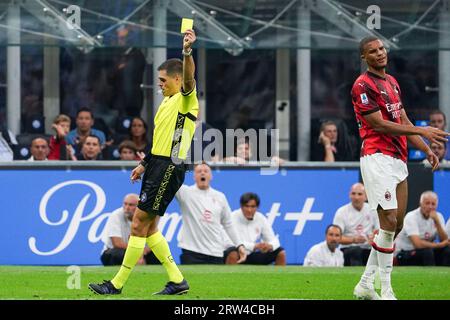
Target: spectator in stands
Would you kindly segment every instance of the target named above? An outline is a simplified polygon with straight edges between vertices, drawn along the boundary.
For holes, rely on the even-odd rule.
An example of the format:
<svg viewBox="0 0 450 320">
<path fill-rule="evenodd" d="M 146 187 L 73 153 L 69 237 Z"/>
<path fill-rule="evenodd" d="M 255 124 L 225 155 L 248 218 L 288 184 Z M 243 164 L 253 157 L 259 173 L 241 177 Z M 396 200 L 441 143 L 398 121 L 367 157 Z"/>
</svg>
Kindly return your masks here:
<svg viewBox="0 0 450 320">
<path fill-rule="evenodd" d="M 39 137 L 36 138 L 31 141 L 30 151 L 32 155 L 28 160 L 29 161 L 43 161 L 48 160 L 47 156 L 48 156 L 50 149 L 49 151 L 49 146 L 47 140 L 43 138 Z"/>
<path fill-rule="evenodd" d="M 100 139 L 98 136 L 94 135 L 89 135 L 82 140 L 81 149 L 80 153 L 76 155 L 76 159 L 79 160 L 101 160 L 102 158 L 101 150 Z"/>
<path fill-rule="evenodd" d="M 138 152 L 143 152 L 146 154 L 150 153 L 151 145 L 148 139 L 147 140 L 148 127 L 146 123 L 142 118 L 138 117 L 134 117 L 131 122 L 129 129 L 129 140 L 135 143 L 137 148 Z"/>
<path fill-rule="evenodd" d="M 257 194 L 249 192 L 242 195 L 240 199 L 240 209 L 233 211 L 231 215 L 233 224 L 237 232 L 240 236 L 247 252 L 247 258 L 244 264 L 265 265 L 275 263 L 275 265 L 286 265 L 286 255 L 285 251 L 280 245 L 279 239 L 275 235 L 273 230 L 267 219 L 262 213 L 257 211 L 260 204 L 260 199 Z M 231 246 L 225 250 L 224 257 L 227 264 L 236 264 L 238 259 L 238 254 L 235 247 Z M 225 236 L 225 244 L 231 241 Z"/>
<path fill-rule="evenodd" d="M 326 231 L 326 237 L 325 241 L 317 244 L 310 248 L 304 260 L 304 266 L 323 267 L 344 267 L 344 257 L 342 251 L 338 247 L 341 239 L 342 233 L 341 228 L 337 225 L 331 225 L 327 226 Z"/>
<path fill-rule="evenodd" d="M 446 127 L 446 114 L 439 110 L 435 110 L 430 113 L 429 118 L 429 123 L 431 127 L 435 127 L 445 131 Z M 450 141 L 447 141 L 445 150 L 449 150 L 450 148 Z M 444 158 L 447 160 L 450 160 L 450 154 L 448 151 Z"/>
<path fill-rule="evenodd" d="M 133 142 L 129 140 L 124 140 L 119 146 L 118 148 L 120 156 L 120 160 L 140 160 L 140 159 L 137 153 L 137 148 L 134 142 Z"/>
<path fill-rule="evenodd" d="M 180 258 L 181 264 L 224 264 L 224 246 L 222 234 L 223 227 L 232 241 L 233 245 L 237 248 L 239 257 L 237 262 L 240 263 L 245 261 L 247 253 L 244 246 L 231 220 L 231 210 L 227 200 L 224 194 L 214 189 L 209 185 L 212 178 L 211 169 L 205 162 L 194 167 L 194 176 L 195 184 L 191 186 L 182 185 L 175 196 L 179 203 L 183 221 L 183 225 L 178 236 L 179 243 L 178 244 L 182 251 Z"/>
<path fill-rule="evenodd" d="M 10 130 L 4 129 L 0 131 L 0 161 L 12 161 L 14 158 L 14 149 L 17 147 L 18 143 L 15 136 L 14 135 Z"/>
<path fill-rule="evenodd" d="M 333 224 L 340 226 L 342 233 L 342 237 L 340 241 L 340 248 L 344 255 L 344 266 L 359 266 L 366 265 L 371 249 L 371 245 L 374 236 L 374 232 L 379 229 L 379 224 L 377 215 L 372 212 L 366 202 L 365 186 L 361 183 L 354 183 L 351 188 L 349 195 L 351 202 L 339 208 L 336 212 L 334 217 Z"/>
<path fill-rule="evenodd" d="M 311 161 L 322 161 L 326 162 L 345 161 L 349 161 L 353 160 L 353 152 L 347 142 L 346 144 L 347 139 L 344 138 L 345 132 L 339 132 L 336 123 L 333 121 L 328 120 L 321 123 L 320 132 L 318 139 L 317 144 L 313 146 L 311 157 Z"/>
<path fill-rule="evenodd" d="M 253 154 L 252 148 L 250 143 L 248 139 L 240 139 L 237 143 L 235 156 L 227 157 L 223 158 L 223 162 L 228 163 L 240 164 L 244 165 L 250 163 L 256 163 L 257 159 L 257 156 Z M 271 163 L 275 165 L 281 165 L 286 161 L 278 156 L 272 156 L 271 159 Z"/>
<path fill-rule="evenodd" d="M 431 143 L 430 145 L 430 149 L 435 153 L 439 160 L 440 164 L 443 164 L 450 163 L 450 161 L 445 159 L 445 158 L 447 151 L 447 144 L 442 142 L 437 142 L 435 143 Z M 426 159 L 422 162 L 427 163 Z"/>
<path fill-rule="evenodd" d="M 104 244 L 103 250 L 101 256 L 101 260 L 104 266 L 115 265 L 121 265 L 126 251 L 128 241 L 131 231 L 131 225 L 134 213 L 138 204 L 139 196 L 136 194 L 127 194 L 124 198 L 122 207 L 112 212 L 107 221 L 103 235 L 102 240 Z M 160 263 L 148 247 L 145 247 L 143 255 L 138 262 L 138 264 L 158 264 Z"/>
<path fill-rule="evenodd" d="M 66 136 L 66 142 L 72 146 L 77 154 L 81 149 L 81 145 L 86 138 L 93 135 L 98 137 L 100 142 L 100 146 L 102 147 L 105 145 L 106 141 L 105 135 L 102 131 L 92 128 L 94 124 L 94 116 L 92 112 L 89 108 L 82 108 L 78 110 L 76 118 L 76 128 L 69 132 Z"/>
<path fill-rule="evenodd" d="M 404 219 L 404 225 L 402 230 L 395 241 L 396 247 L 396 257 L 400 265 L 443 265 L 450 266 L 450 250 L 448 236 L 444 228 L 445 222 L 442 214 L 436 211 L 438 203 L 438 197 L 436 193 L 431 191 L 426 191 L 421 194 L 419 208 L 407 213 Z M 439 242 L 434 241 L 439 237 Z"/>
<path fill-rule="evenodd" d="M 70 130 L 71 119 L 67 115 L 61 114 L 55 118 L 51 127 L 55 130 L 56 134 L 50 138 L 50 142 L 49 146 L 50 150 L 48 157 L 49 160 L 76 160 L 73 147 L 66 142 L 65 138 Z"/>
</svg>

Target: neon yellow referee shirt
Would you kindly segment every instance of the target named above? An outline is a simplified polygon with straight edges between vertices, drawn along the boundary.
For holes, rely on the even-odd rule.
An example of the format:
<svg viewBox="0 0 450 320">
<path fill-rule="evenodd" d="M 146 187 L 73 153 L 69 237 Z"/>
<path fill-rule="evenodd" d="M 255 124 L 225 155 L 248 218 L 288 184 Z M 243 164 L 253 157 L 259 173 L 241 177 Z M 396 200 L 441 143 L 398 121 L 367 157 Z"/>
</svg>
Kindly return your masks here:
<svg viewBox="0 0 450 320">
<path fill-rule="evenodd" d="M 195 122 L 197 118 L 199 109 L 196 86 L 192 91 L 188 93 L 181 92 L 169 97 L 165 97 L 158 109 L 154 121 L 153 146 L 152 144 L 151 154 L 185 160 L 195 131 Z"/>
</svg>

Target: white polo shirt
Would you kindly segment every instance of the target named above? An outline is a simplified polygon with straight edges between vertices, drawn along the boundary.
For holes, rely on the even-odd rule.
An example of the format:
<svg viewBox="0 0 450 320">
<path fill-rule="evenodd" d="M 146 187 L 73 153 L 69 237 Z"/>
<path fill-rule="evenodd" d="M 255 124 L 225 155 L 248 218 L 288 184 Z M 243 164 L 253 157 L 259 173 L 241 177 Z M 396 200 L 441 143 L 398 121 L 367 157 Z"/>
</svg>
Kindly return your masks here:
<svg viewBox="0 0 450 320">
<path fill-rule="evenodd" d="M 350 202 L 337 210 L 334 218 L 333 223 L 341 227 L 343 236 L 350 237 L 362 236 L 366 238 L 374 232 L 372 231 L 379 229 L 379 223 L 377 213 L 371 210 L 368 203 L 364 203 L 360 212 Z M 363 248 L 370 249 L 371 247 L 366 240 L 366 243 L 352 244 L 343 244 L 339 247 L 344 248 L 352 246 L 359 246 Z"/>
<path fill-rule="evenodd" d="M 223 257 L 223 244 L 222 231 L 224 228 L 228 235 L 236 246 L 242 243 L 232 224 L 231 217 L 231 210 L 227 200 L 224 194 L 210 187 L 205 190 L 201 190 L 195 185 L 190 186 L 182 185 L 175 196 L 179 203 L 182 215 L 183 224 L 178 235 L 178 245 L 180 248 L 207 255 L 217 257 Z"/>
<path fill-rule="evenodd" d="M 124 212 L 122 207 L 113 211 L 107 221 L 103 235 L 102 240 L 104 243 L 103 251 L 102 252 L 108 249 L 114 248 L 112 242 L 111 237 L 118 237 L 122 239 L 126 243 L 128 243 L 129 237 L 131 233 L 131 222 L 126 216 Z"/>
<path fill-rule="evenodd" d="M 448 236 L 450 237 L 450 216 L 449 218 L 446 225 L 446 231 Z"/>
<path fill-rule="evenodd" d="M 433 218 L 425 219 L 422 214 L 419 208 L 407 213 L 404 220 L 403 228 L 395 241 L 396 247 L 396 252 L 401 250 L 410 251 L 415 249 L 409 237 L 413 235 L 419 236 L 422 240 L 434 241 L 437 236 L 437 229 L 434 222 Z M 445 221 L 441 213 L 437 212 L 438 218 L 442 226 L 444 229 Z"/>
<path fill-rule="evenodd" d="M 248 254 L 254 251 L 254 247 L 256 243 L 263 242 L 270 243 L 275 251 L 280 247 L 280 243 L 278 238 L 275 234 L 266 217 L 262 213 L 258 212 L 255 213 L 253 220 L 248 220 L 244 215 L 240 208 L 231 213 L 232 221 L 234 226 L 242 241 Z M 224 243 L 229 245 L 230 241 L 227 236 Z"/>
<path fill-rule="evenodd" d="M 325 267 L 344 267 L 344 257 L 342 252 L 338 247 L 333 253 L 328 247 L 326 241 L 317 244 L 310 248 L 304 260 L 304 266 Z"/>
</svg>

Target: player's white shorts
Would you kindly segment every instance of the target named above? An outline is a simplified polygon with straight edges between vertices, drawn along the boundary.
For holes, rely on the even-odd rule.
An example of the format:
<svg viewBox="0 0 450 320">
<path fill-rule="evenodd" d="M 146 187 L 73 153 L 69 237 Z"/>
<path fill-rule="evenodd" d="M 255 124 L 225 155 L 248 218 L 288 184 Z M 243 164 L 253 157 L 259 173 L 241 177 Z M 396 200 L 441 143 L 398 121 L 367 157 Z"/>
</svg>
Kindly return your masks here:
<svg viewBox="0 0 450 320">
<path fill-rule="evenodd" d="M 398 209 L 396 191 L 397 185 L 408 177 L 408 170 L 405 162 L 399 159 L 380 153 L 376 153 L 371 155 L 367 155 L 360 158 L 360 163 L 361 173 L 365 187 L 366 192 L 370 209 L 376 211 L 379 204 L 383 210 Z"/>
</svg>

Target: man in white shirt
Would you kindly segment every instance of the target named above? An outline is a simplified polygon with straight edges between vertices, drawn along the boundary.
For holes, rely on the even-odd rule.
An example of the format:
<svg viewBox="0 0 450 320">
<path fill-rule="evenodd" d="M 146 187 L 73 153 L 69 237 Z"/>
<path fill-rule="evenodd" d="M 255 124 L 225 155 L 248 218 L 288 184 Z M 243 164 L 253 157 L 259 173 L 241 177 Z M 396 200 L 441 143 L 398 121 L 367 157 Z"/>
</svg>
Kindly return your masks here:
<svg viewBox="0 0 450 320">
<path fill-rule="evenodd" d="M 396 257 L 400 265 L 450 265 L 450 250 L 448 236 L 444 228 L 445 222 L 442 214 L 436 211 L 438 203 L 438 197 L 436 193 L 431 191 L 426 191 L 421 194 L 419 208 L 407 213 L 404 221 L 404 225 L 395 242 L 396 246 Z M 434 241 L 439 237 L 439 242 Z"/>
<path fill-rule="evenodd" d="M 231 221 L 231 210 L 227 200 L 224 194 L 210 187 L 210 182 L 212 178 L 211 168 L 205 163 L 195 165 L 194 172 L 194 178 L 195 184 L 191 186 L 182 185 L 174 197 L 179 201 L 183 224 L 178 236 L 178 246 L 183 250 L 180 259 L 181 264 L 224 264 L 224 259 L 222 231 L 224 229 L 232 240 L 234 245 L 238 248 L 239 255 L 238 264 L 246 260 L 246 251 Z"/>
<path fill-rule="evenodd" d="M 106 224 L 102 239 L 104 243 L 101 259 L 103 265 L 121 265 L 124 257 L 131 231 L 131 225 L 134 213 L 136 209 L 139 200 L 139 196 L 136 194 L 127 194 L 124 198 L 122 207 L 112 212 Z M 144 254 L 137 263 L 139 264 L 160 264 L 159 260 L 154 255 L 148 247 L 144 247 Z"/>
<path fill-rule="evenodd" d="M 32 155 L 28 160 L 29 161 L 44 161 L 49 159 L 47 157 L 49 153 L 50 152 L 49 145 L 46 139 L 39 137 L 36 138 L 31 141 L 30 151 Z"/>
<path fill-rule="evenodd" d="M 366 199 L 365 189 L 363 183 L 354 183 L 351 188 L 349 195 L 351 202 L 341 207 L 336 211 L 333 224 L 341 226 L 342 232 L 342 237 L 340 243 L 340 248 L 344 255 L 344 266 L 359 266 L 366 265 L 371 249 L 371 243 L 374 237 L 374 232 L 379 228 L 379 224 L 377 214 L 371 211 Z"/>
<path fill-rule="evenodd" d="M 260 204 L 260 199 L 257 194 L 249 192 L 242 195 L 240 199 L 241 208 L 232 212 L 232 220 L 235 227 L 242 240 L 247 252 L 247 258 L 244 264 L 266 265 L 273 263 L 276 265 L 286 265 L 286 255 L 285 251 L 280 245 L 279 239 L 275 235 L 273 230 L 266 217 L 261 213 L 256 211 Z M 225 250 L 225 258 L 227 264 L 237 264 L 236 248 L 232 246 Z"/>
<path fill-rule="evenodd" d="M 450 216 L 446 224 L 446 231 L 449 238 L 450 238 Z"/>
<path fill-rule="evenodd" d="M 326 229 L 326 239 L 322 242 L 315 245 L 308 251 L 304 260 L 304 266 L 321 267 L 344 267 L 344 257 L 342 251 L 338 248 L 340 240 L 341 240 L 342 232 L 341 228 L 337 225 L 331 224 Z"/>
<path fill-rule="evenodd" d="M 16 147 L 18 143 L 15 136 L 14 135 L 10 130 L 4 129 L 0 131 L 0 161 L 12 161 L 14 157 L 14 153 L 13 149 Z"/>
</svg>

